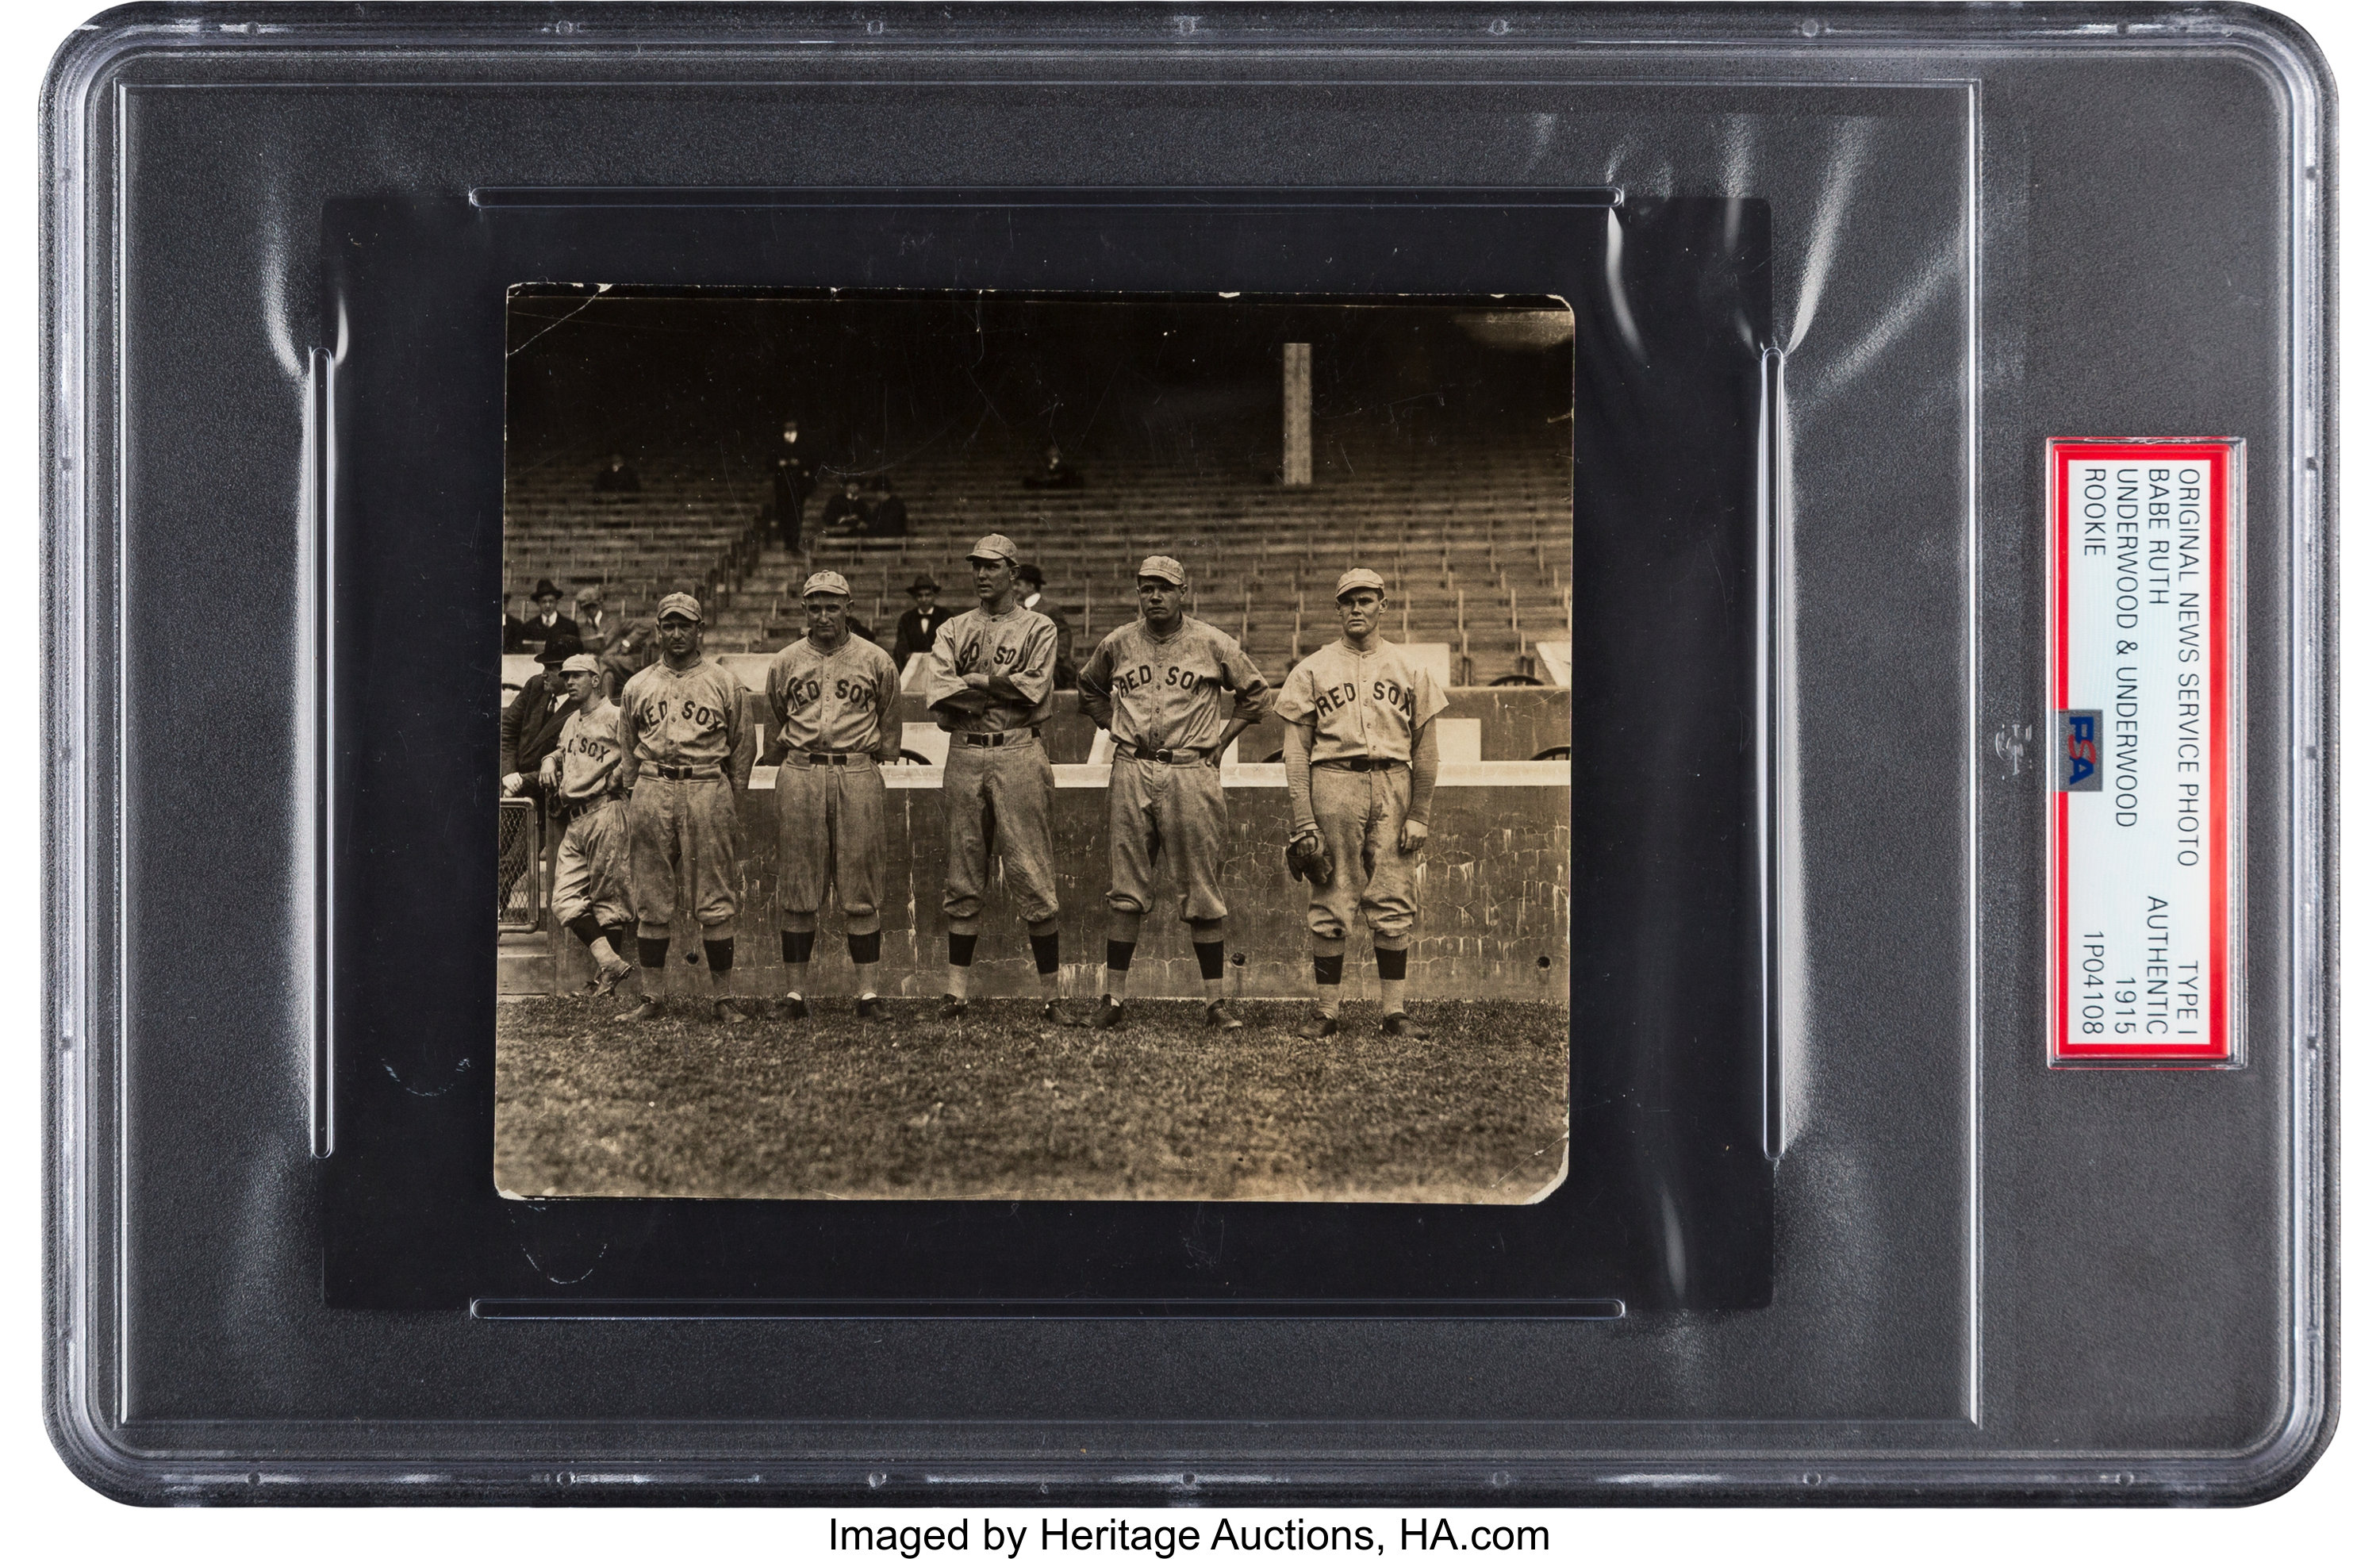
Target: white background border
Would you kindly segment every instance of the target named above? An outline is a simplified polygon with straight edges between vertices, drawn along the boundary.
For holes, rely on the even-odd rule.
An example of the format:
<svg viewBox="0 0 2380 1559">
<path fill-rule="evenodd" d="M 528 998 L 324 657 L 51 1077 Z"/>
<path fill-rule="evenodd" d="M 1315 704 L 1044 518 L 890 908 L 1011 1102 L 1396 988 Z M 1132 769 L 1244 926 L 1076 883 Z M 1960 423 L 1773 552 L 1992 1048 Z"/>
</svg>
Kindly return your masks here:
<svg viewBox="0 0 2380 1559">
<path fill-rule="evenodd" d="M 2342 335 L 2342 680 L 2344 988 L 2338 1032 L 2344 1035 L 2345 1342 L 2349 1369 L 2340 1429 L 2328 1453 L 2295 1492 L 2246 1511 L 1642 1510 L 1498 1513 L 1553 1529 L 1555 1555 L 1760 1553 L 1764 1559 L 1919 1553 L 1930 1559 L 2057 1559 L 2140 1549 L 2163 1559 L 2315 1553 L 2372 1534 L 2371 1478 L 2380 1460 L 2374 1406 L 2355 1391 L 2357 1347 L 2380 1331 L 2372 1247 L 2370 1155 L 2380 1141 L 2379 1086 L 2354 1051 L 2380 1003 L 2380 981 L 2352 976 L 2380 961 L 2380 832 L 2354 799 L 2380 739 L 2380 615 L 2367 608 L 2380 594 L 2380 461 L 2355 432 L 2380 419 L 2380 237 L 2371 193 L 2380 176 L 2380 8 L 2362 0 L 2283 0 L 2272 7 L 2304 23 L 2324 47 L 2338 80 L 2346 189 L 2341 216 Z M 128 1510 L 83 1487 L 48 1447 L 41 1416 L 41 1089 L 38 988 L 40 766 L 33 752 L 0 765 L 0 861 L 16 891 L 0 895 L 0 945 L 18 950 L 0 1026 L 6 1062 L 0 1108 L 0 1469 L 6 1469 L 5 1524 L 19 1552 L 57 1555 L 170 1552 L 192 1559 L 328 1552 L 349 1559 L 565 1553 L 577 1559 L 650 1559 L 663 1552 L 806 1555 L 825 1551 L 823 1511 L 323 1510 L 170 1513 Z M 13 45 L 0 69 L 17 128 L 1 158 L 0 298 L 0 464 L 18 496 L 0 510 L 0 578 L 18 579 L 15 609 L 5 614 L 19 666 L 39 666 L 37 95 L 50 53 L 92 9 L 66 0 L 19 0 L 6 10 Z M 1373 1522 L 1392 1534 L 1401 1512 Z"/>
</svg>

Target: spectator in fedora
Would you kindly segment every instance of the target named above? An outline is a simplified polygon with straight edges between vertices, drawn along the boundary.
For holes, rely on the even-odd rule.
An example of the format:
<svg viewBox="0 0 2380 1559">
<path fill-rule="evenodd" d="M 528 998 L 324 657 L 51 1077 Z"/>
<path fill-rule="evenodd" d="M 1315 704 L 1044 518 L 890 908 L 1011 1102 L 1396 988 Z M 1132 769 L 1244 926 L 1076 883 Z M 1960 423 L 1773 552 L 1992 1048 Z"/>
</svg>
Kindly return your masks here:
<svg viewBox="0 0 2380 1559">
<path fill-rule="evenodd" d="M 1023 485 L 1030 489 L 1058 489 L 1080 487 L 1084 481 L 1082 474 L 1066 461 L 1059 445 L 1053 442 L 1047 446 L 1041 464 L 1023 478 Z"/>
<path fill-rule="evenodd" d="M 522 627 L 523 652 L 538 654 L 541 661 L 558 661 L 581 651 L 580 632 L 576 621 L 560 614 L 561 591 L 549 578 L 539 579 L 532 593 L 536 613 Z"/>
<path fill-rule="evenodd" d="M 1054 687 L 1069 689 L 1077 686 L 1078 674 L 1074 659 L 1075 637 L 1073 628 L 1062 609 L 1046 596 L 1044 573 L 1037 564 L 1027 563 L 1018 568 L 1020 604 L 1050 619 L 1057 629 L 1056 652 L 1053 669 Z"/>
<path fill-rule="evenodd" d="M 788 418 L 783 425 L 782 441 L 773 460 L 770 505 L 777 530 L 788 551 L 802 550 L 805 504 L 814 488 L 817 465 L 815 446 L 800 443 L 798 420 Z"/>
<path fill-rule="evenodd" d="M 893 656 L 898 668 L 905 671 L 911 657 L 930 652 L 937 629 L 955 615 L 949 609 L 938 604 L 939 585 L 930 575 L 921 573 L 907 590 L 914 606 L 899 617 Z"/>
<path fill-rule="evenodd" d="M 855 475 L 844 478 L 842 492 L 829 498 L 821 512 L 819 530 L 821 535 L 856 534 L 865 530 L 866 520 L 860 480 Z"/>
</svg>

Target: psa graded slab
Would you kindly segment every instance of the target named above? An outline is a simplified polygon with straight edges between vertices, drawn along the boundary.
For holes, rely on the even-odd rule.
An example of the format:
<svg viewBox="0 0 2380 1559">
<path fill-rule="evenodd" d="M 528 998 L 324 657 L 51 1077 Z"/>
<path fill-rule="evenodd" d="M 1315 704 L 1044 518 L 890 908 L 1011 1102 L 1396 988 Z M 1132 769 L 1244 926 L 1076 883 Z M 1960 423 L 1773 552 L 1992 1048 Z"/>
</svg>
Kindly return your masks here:
<svg viewBox="0 0 2380 1559">
<path fill-rule="evenodd" d="M 1832 1499 L 2248 1501 L 2285 1489 L 2317 1455 L 2335 1414 L 2331 89 L 2312 43 L 2252 8 L 2082 6 L 2046 10 L 1713 6 L 1556 7 L 127 7 L 61 50 L 45 103 L 50 1423 L 69 1464 L 120 1499 L 1180 1503 Z"/>
</svg>

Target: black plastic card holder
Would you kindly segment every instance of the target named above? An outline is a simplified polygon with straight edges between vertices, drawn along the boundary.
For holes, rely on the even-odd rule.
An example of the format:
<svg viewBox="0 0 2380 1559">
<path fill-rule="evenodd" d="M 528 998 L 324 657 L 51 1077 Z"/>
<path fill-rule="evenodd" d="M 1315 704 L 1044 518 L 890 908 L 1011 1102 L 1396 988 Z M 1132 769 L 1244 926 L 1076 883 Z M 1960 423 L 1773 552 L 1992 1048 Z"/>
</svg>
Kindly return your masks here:
<svg viewBox="0 0 2380 1559">
<path fill-rule="evenodd" d="M 906 7 L 128 6 L 63 47 L 44 97 L 48 1415 L 61 1454 L 96 1488 L 137 1502 L 2244 1502 L 2287 1489 L 2322 1451 L 2338 1411 L 2334 92 L 2317 48 L 2252 6 Z M 507 1200 L 492 1187 L 487 758 L 496 739 L 506 289 L 599 286 L 763 294 L 1560 298 L 1576 312 L 1572 1158 L 1560 1188 L 1526 1207 Z M 2127 661 L 2082 663 L 2052 623 L 2131 611 L 2058 522 L 2173 459 L 2221 484 L 2223 556 L 2222 1065 L 2104 1050 L 2091 948 L 2065 944 L 2057 830 L 2119 796 Z"/>
<path fill-rule="evenodd" d="M 1768 1286 L 1766 776 L 1764 597 L 1769 323 L 1766 212 L 1755 202 L 1552 192 L 1522 202 L 1492 192 L 937 192 L 483 190 L 468 199 L 337 202 L 324 219 L 324 335 L 337 343 L 327 420 L 334 523 L 331 1017 L 323 1171 L 324 1297 L 335 1306 L 471 1307 L 481 1317 L 837 1314 L 1353 1314 L 1590 1316 L 1763 1304 Z M 1333 299 L 1540 293 L 1568 299 L 1581 320 L 1575 422 L 1582 638 L 1572 799 L 1581 926 L 1573 938 L 1571 1172 L 1544 1202 L 1510 1208 L 1260 1202 L 1251 1204 L 504 1200 L 491 1175 L 495 1074 L 492 909 L 458 915 L 452 853 L 418 847 L 453 819 L 492 813 L 496 708 L 482 619 L 500 589 L 504 301 L 512 286 L 599 277 L 608 288 L 819 287 L 857 277 L 863 295 L 1220 293 Z M 463 897 L 492 906 L 492 858 Z"/>
</svg>

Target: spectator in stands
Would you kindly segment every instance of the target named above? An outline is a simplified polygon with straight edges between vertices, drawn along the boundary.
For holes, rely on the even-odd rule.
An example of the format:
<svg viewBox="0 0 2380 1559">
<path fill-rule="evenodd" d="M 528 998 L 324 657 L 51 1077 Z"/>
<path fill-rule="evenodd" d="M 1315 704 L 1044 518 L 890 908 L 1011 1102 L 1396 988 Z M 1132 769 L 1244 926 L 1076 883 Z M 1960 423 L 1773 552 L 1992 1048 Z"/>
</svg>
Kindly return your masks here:
<svg viewBox="0 0 2380 1559">
<path fill-rule="evenodd" d="M 613 632 L 619 625 L 604 609 L 604 591 L 601 585 L 589 585 L 579 590 L 576 598 L 576 619 L 584 652 L 600 656 L 608 646 Z"/>
<path fill-rule="evenodd" d="M 857 476 L 845 476 L 842 492 L 831 497 L 822 509 L 820 523 L 820 535 L 856 534 L 863 530 L 867 522 L 860 481 Z"/>
<path fill-rule="evenodd" d="M 1059 445 L 1053 442 L 1048 445 L 1041 465 L 1023 479 L 1023 485 L 1028 488 L 1042 489 L 1071 488 L 1082 486 L 1084 479 L 1078 470 L 1066 462 Z"/>
<path fill-rule="evenodd" d="M 898 619 L 896 642 L 892 652 L 897 667 L 905 672 L 911 657 L 930 652 L 937 629 L 956 614 L 938 604 L 939 586 L 931 575 L 921 573 L 907 591 L 915 604 Z"/>
<path fill-rule="evenodd" d="M 538 654 L 541 660 L 565 658 L 580 651 L 580 633 L 575 621 L 560 614 L 561 592 L 551 579 L 539 579 L 532 593 L 537 614 L 523 626 L 523 651 Z"/>
<path fill-rule="evenodd" d="M 872 538 L 886 539 L 906 537 L 908 527 L 908 518 L 905 502 L 894 493 L 889 477 L 878 476 L 870 489 L 866 534 Z"/>
<path fill-rule="evenodd" d="M 641 493 L 641 483 L 637 471 L 627 464 L 623 454 L 613 453 L 593 481 L 595 491 L 601 493 L 630 494 Z"/>
<path fill-rule="evenodd" d="M 775 528 L 789 551 L 801 551 L 804 533 L 804 506 L 815 485 L 816 462 L 813 449 L 800 445 L 798 420 L 789 418 L 783 425 L 782 443 L 773 461 L 771 504 Z"/>
<path fill-rule="evenodd" d="M 1057 639 L 1053 674 L 1054 685 L 1062 689 L 1077 686 L 1078 674 L 1074 656 L 1074 630 L 1062 607 L 1045 598 L 1045 578 L 1038 565 L 1027 563 L 1017 567 L 1020 604 L 1050 619 L 1056 627 Z"/>
<path fill-rule="evenodd" d="M 654 618 L 647 617 L 632 621 L 622 619 L 602 648 L 595 651 L 605 674 L 608 692 L 615 699 L 631 677 L 659 658 L 658 626 Z"/>
</svg>

